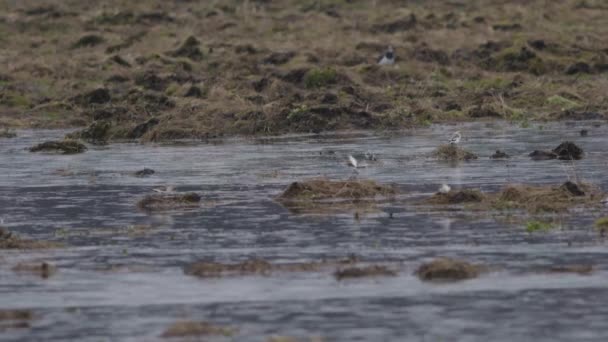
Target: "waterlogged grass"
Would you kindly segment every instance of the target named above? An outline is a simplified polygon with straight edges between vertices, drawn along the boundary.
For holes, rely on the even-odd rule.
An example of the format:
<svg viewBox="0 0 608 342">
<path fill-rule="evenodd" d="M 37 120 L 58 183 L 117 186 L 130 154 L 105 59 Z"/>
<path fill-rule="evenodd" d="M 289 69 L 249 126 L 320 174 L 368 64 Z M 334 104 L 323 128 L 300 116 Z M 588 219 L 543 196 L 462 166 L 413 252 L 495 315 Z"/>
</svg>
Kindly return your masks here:
<svg viewBox="0 0 608 342">
<path fill-rule="evenodd" d="M 557 227 L 553 224 L 549 222 L 537 221 L 527 221 L 525 225 L 526 231 L 529 233 L 543 232 L 547 232 L 551 230 L 556 228 Z"/>
</svg>

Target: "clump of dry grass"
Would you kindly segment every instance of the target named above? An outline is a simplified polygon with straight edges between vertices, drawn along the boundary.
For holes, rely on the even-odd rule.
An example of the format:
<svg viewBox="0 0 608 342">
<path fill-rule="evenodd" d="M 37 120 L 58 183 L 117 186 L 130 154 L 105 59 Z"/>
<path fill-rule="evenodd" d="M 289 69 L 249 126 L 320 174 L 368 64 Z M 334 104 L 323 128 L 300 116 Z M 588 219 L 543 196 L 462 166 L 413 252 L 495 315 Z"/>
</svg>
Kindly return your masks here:
<svg viewBox="0 0 608 342">
<path fill-rule="evenodd" d="M 445 161 L 466 161 L 476 159 L 479 157 L 477 155 L 460 147 L 456 145 L 449 144 L 439 146 L 433 153 L 433 156 L 440 160 Z"/>
<path fill-rule="evenodd" d="M 355 264 L 358 260 L 355 256 L 351 256 L 343 260 L 302 262 L 294 263 L 271 263 L 265 260 L 259 259 L 253 259 L 244 261 L 239 263 L 229 264 L 203 261 L 194 263 L 184 268 L 186 274 L 205 278 L 210 277 L 236 276 L 249 275 L 261 275 L 265 276 L 269 275 L 273 272 L 312 272 L 321 270 L 333 266 Z"/>
<path fill-rule="evenodd" d="M 485 199 L 484 195 L 478 190 L 474 189 L 463 189 L 461 190 L 453 190 L 447 193 L 443 193 L 439 192 L 435 194 L 430 198 L 426 200 L 427 203 L 432 204 L 443 204 L 447 205 L 452 204 L 475 203 L 480 203 Z"/>
<path fill-rule="evenodd" d="M 161 337 L 167 338 L 195 336 L 226 336 L 226 337 L 234 335 L 238 330 L 234 328 L 215 325 L 209 322 L 189 321 L 178 321 L 174 323 L 162 333 Z"/>
<path fill-rule="evenodd" d="M 376 277 L 379 276 L 396 276 L 397 272 L 388 268 L 388 267 L 380 265 L 369 265 L 371 266 L 342 268 L 335 271 L 334 276 L 337 280 L 341 280 L 349 278 Z"/>
<path fill-rule="evenodd" d="M 420 279 L 424 281 L 455 281 L 475 278 L 481 273 L 481 267 L 470 263 L 466 261 L 448 258 L 438 258 L 430 262 L 422 264 L 415 272 Z"/>
<path fill-rule="evenodd" d="M 63 154 L 73 154 L 82 153 L 86 151 L 87 147 L 83 144 L 75 140 L 66 139 L 62 141 L 49 141 L 38 144 L 34 146 L 29 149 L 30 152 L 55 152 Z"/>
<path fill-rule="evenodd" d="M 325 179 L 316 179 L 312 180 L 291 183 L 288 187 L 278 198 L 281 201 L 314 201 L 335 199 L 350 200 L 372 199 L 378 196 L 382 196 L 386 197 L 395 195 L 397 192 L 394 187 L 380 184 L 371 180 L 361 180 L 333 181 Z"/>
<path fill-rule="evenodd" d="M 153 211 L 158 210 L 170 210 L 175 209 L 196 207 L 200 205 L 201 196 L 196 193 L 186 193 L 182 194 L 156 194 L 148 195 L 141 199 L 137 204 L 140 209 Z"/>
<path fill-rule="evenodd" d="M 61 247 L 61 244 L 53 242 L 24 239 L 3 228 L 0 227 L 0 249 L 44 249 Z"/>
</svg>

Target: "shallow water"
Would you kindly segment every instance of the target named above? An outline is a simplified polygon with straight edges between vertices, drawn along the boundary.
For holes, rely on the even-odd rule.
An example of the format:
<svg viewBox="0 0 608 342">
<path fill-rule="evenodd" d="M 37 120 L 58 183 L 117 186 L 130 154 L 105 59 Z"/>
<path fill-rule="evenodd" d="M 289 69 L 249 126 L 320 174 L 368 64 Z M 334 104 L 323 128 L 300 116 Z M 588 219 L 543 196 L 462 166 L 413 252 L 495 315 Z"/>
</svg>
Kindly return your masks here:
<svg viewBox="0 0 608 342">
<path fill-rule="evenodd" d="M 16 139 L 0 139 L 0 219 L 5 227 L 28 238 L 60 240 L 70 247 L 47 251 L 0 251 L 0 309 L 29 308 L 37 315 L 30 329 L 14 329 L 0 332 L 0 340 L 154 341 L 176 319 L 204 320 L 240 328 L 234 341 L 264 341 L 268 335 L 322 336 L 328 341 L 491 341 L 533 340 L 538 341 L 607 340 L 608 328 L 604 323 L 608 293 L 608 248 L 592 227 L 593 220 L 607 214 L 602 208 L 562 217 L 562 229 L 532 234 L 507 215 L 414 205 L 415 200 L 433 194 L 441 183 L 492 191 L 507 183 L 561 183 L 573 176 L 608 190 L 608 150 L 608 126 L 587 122 L 574 126 L 560 123 L 524 128 L 500 123 L 434 127 L 390 134 L 356 133 L 144 145 L 131 143 L 91 147 L 85 154 L 66 156 L 27 153 L 27 146 L 64 135 L 65 131 L 23 131 Z M 352 211 L 314 215 L 293 213 L 272 201 L 290 182 L 320 176 L 336 179 L 355 177 L 396 184 L 405 194 L 400 202 L 385 203 L 355 219 Z M 329 272 L 278 274 L 267 277 L 195 278 L 183 274 L 182 267 L 200 259 L 235 262 L 258 256 L 274 262 L 308 261 L 345 256 L 353 252 L 367 262 L 384 262 L 399 270 L 399 277 L 337 282 Z M 411 274 L 418 265 L 437 256 L 451 256 L 490 266 L 493 271 L 473 280 L 449 284 L 424 284 Z M 178 191 L 197 191 L 204 197 L 200 208 L 151 214 L 137 210 L 136 201 L 159 185 L 175 185 Z M 465 135 L 462 145 L 480 155 L 479 160 L 452 165 L 435 161 L 427 155 L 457 128 Z M 564 140 L 573 140 L 587 152 L 583 161 L 531 161 L 526 154 L 535 149 L 552 149 Z M 59 272 L 47 280 L 15 273 L 10 268 L 19 262 L 45 260 L 58 266 Z M 538 273 L 551 265 L 592 264 L 596 270 L 592 275 Z M 347 154 L 361 155 L 369 150 L 379 158 L 355 175 L 346 164 Z M 498 148 L 514 156 L 508 161 L 492 161 L 488 157 Z M 149 178 L 135 178 L 132 173 L 145 167 L 157 171 Z M 582 128 L 589 129 L 589 136 L 579 137 Z"/>
</svg>

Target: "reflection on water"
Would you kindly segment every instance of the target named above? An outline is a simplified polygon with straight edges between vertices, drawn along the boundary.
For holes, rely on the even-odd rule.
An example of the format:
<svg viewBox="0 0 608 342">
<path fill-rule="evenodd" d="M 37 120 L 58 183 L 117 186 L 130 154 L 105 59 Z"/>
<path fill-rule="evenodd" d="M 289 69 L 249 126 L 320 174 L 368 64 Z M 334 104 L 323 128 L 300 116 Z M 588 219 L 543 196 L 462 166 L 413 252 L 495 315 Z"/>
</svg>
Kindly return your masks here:
<svg viewBox="0 0 608 342">
<path fill-rule="evenodd" d="M 524 129 L 503 123 L 435 127 L 391 134 L 360 133 L 225 140 L 212 143 L 142 144 L 116 144 L 100 147 L 93 146 L 83 155 L 62 156 L 28 153 L 26 147 L 65 134 L 59 131 L 25 131 L 17 138 L 0 140 L 0 224 L 22 235 L 65 242 L 70 248 L 38 252 L 0 251 L 0 308 L 32 308 L 38 316 L 30 330 L 14 329 L 3 333 L 6 340 L 155 340 L 169 323 L 181 318 L 204 320 L 240 327 L 236 341 L 263 341 L 267 335 L 324 336 L 329 341 L 474 340 L 606 340 L 608 330 L 603 322 L 606 313 L 608 249 L 592 228 L 593 221 L 607 212 L 599 209 L 561 218 L 563 229 L 531 235 L 511 218 L 495 213 L 480 213 L 415 206 L 410 201 L 434 193 L 442 183 L 492 192 L 507 183 L 559 183 L 575 177 L 608 189 L 607 162 L 608 129 L 583 122 L 572 128 L 560 123 Z M 401 202 L 385 203 L 354 218 L 353 212 L 345 211 L 324 215 L 298 215 L 272 201 L 290 182 L 315 177 L 346 179 L 354 175 L 347 165 L 348 154 L 362 156 L 369 151 L 379 160 L 360 170 L 357 177 L 395 184 L 405 193 Z M 276 262 L 318 260 L 325 257 L 342 257 L 354 252 L 367 262 L 389 262 L 401 272 L 399 277 L 337 283 L 328 272 L 203 280 L 183 275 L 181 266 L 200 259 L 234 262 L 260 256 Z M 411 273 L 423 261 L 441 255 L 458 257 L 492 266 L 492 272 L 478 279 L 450 285 L 422 284 Z M 176 212 L 148 213 L 137 210 L 136 201 L 160 185 L 174 185 L 178 191 L 196 191 L 204 197 L 202 207 Z M 456 129 L 463 133 L 462 145 L 481 157 L 477 160 L 453 166 L 435 161 L 427 155 Z M 587 152 L 583 161 L 531 161 L 526 154 L 535 149 L 552 149 L 564 140 L 574 141 Z M 46 259 L 59 267 L 58 274 L 46 280 L 13 273 L 10 266 L 22 261 Z M 590 276 L 541 274 L 536 271 L 557 264 L 594 264 L 597 271 Z M 506 162 L 487 158 L 499 148 L 513 157 Z M 133 173 L 146 167 L 157 171 L 149 177 L 137 178 Z M 579 137 L 581 127 L 589 130 L 589 136 Z"/>
</svg>

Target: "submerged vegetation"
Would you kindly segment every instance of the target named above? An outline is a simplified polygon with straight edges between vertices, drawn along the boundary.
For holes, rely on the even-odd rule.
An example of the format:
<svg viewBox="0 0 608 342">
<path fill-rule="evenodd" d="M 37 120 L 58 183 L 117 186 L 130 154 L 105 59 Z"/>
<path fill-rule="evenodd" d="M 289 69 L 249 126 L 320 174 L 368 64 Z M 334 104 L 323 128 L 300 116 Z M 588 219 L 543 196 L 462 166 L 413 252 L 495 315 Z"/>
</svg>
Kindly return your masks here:
<svg viewBox="0 0 608 342">
<path fill-rule="evenodd" d="M 437 258 L 430 262 L 421 265 L 415 272 L 420 279 L 424 281 L 455 281 L 475 278 L 481 273 L 481 267 L 470 263 L 466 261 L 447 258 Z"/>
</svg>

